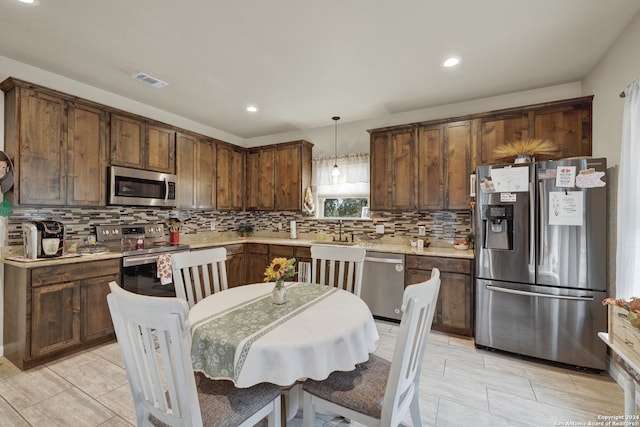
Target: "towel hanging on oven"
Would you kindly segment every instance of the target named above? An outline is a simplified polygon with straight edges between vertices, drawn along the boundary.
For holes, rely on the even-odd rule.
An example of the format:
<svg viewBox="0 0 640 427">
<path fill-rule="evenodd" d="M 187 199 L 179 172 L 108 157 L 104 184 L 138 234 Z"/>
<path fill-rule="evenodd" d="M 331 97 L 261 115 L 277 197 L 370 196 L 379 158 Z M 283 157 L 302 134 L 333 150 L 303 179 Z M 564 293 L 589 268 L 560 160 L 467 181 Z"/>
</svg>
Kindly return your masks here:
<svg viewBox="0 0 640 427">
<path fill-rule="evenodd" d="M 157 256 L 157 277 L 159 278 L 162 285 L 167 285 L 172 283 L 171 255 L 165 254 L 161 254 Z"/>
</svg>

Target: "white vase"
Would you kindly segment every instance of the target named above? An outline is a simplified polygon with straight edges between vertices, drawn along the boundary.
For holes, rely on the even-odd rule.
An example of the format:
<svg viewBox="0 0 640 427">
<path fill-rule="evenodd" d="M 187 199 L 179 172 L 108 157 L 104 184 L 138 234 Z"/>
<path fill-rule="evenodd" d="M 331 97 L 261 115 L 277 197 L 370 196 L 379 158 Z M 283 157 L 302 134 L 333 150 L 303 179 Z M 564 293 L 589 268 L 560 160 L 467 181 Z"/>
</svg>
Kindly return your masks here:
<svg viewBox="0 0 640 427">
<path fill-rule="evenodd" d="M 271 297 L 273 303 L 279 305 L 286 303 L 287 299 L 287 293 L 286 289 L 284 285 L 284 281 L 278 280 L 275 285 Z"/>
</svg>

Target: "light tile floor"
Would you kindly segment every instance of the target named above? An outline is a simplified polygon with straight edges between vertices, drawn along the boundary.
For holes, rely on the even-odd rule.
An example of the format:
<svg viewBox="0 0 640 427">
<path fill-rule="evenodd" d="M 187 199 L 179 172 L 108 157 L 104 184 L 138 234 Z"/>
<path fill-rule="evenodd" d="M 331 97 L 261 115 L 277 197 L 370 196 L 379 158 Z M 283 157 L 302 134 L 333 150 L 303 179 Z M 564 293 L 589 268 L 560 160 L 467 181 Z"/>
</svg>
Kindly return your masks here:
<svg viewBox="0 0 640 427">
<path fill-rule="evenodd" d="M 473 340 L 432 332 L 421 378 L 421 409 L 423 426 L 487 426 L 496 427 L 582 425 L 599 422 L 601 416 L 619 415 L 623 413 L 623 392 L 607 373 L 597 374 L 560 367 L 475 348 Z M 39 426 L 108 427 L 136 425 L 133 406 L 117 343 L 110 343 L 22 373 L 5 359 L 0 357 L 0 426 Z M 376 353 L 387 358 L 391 357 L 398 326 L 391 323 L 377 322 L 381 339 Z M 334 426 L 347 425 L 344 421 L 327 416 L 319 416 L 315 426 Z M 301 411 L 288 425 L 301 427 Z M 412 425 L 408 415 L 404 424 Z"/>
</svg>

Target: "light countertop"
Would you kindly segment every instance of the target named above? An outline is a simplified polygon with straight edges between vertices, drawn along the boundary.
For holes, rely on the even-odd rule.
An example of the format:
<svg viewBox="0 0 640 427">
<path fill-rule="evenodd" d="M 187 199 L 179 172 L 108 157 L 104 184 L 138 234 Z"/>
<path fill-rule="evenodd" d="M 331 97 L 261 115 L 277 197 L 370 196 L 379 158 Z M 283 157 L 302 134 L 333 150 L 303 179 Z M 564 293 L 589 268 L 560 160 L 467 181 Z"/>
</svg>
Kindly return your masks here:
<svg viewBox="0 0 640 427">
<path fill-rule="evenodd" d="M 292 239 L 279 236 L 255 236 L 243 238 L 225 233 L 200 233 L 196 235 L 181 235 L 181 243 L 189 245 L 191 249 L 200 249 L 210 247 L 249 243 L 277 245 L 300 246 L 307 247 L 318 244 L 335 244 L 330 241 L 321 241 L 311 238 Z M 370 251 L 387 252 L 410 255 L 444 257 L 468 259 L 474 259 L 474 251 L 470 249 L 464 250 L 459 250 L 452 247 L 430 247 L 420 250 L 405 243 L 394 241 L 379 241 L 373 240 L 368 242 L 340 243 L 341 246 L 352 246 L 363 247 Z M 25 268 L 29 268 L 118 258 L 123 257 L 121 252 L 110 252 L 98 255 L 85 255 L 69 254 L 63 257 L 42 259 L 34 261 L 19 260 L 22 253 L 22 246 L 2 247 L 2 262 L 6 264 Z"/>
</svg>

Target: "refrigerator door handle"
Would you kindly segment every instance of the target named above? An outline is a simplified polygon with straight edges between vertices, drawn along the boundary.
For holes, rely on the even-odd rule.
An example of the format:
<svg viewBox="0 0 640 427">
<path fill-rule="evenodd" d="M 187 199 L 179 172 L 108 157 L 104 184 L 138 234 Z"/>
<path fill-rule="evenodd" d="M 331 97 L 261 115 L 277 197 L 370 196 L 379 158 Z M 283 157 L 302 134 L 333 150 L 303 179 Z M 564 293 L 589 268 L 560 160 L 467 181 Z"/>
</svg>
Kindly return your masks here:
<svg viewBox="0 0 640 427">
<path fill-rule="evenodd" d="M 542 181 L 538 181 L 538 190 L 537 194 L 538 204 L 539 209 L 538 212 L 538 228 L 539 232 L 538 247 L 538 265 L 543 265 L 544 258 L 544 254 L 545 238 L 546 227 L 543 226 L 544 224 L 543 218 L 546 211 L 546 205 L 545 201 L 546 195 L 543 194 L 543 189 L 544 189 Z"/>
<path fill-rule="evenodd" d="M 506 288 L 498 287 L 491 285 L 486 285 L 486 289 L 492 291 L 521 295 L 547 298 L 569 300 L 593 301 L 594 297 L 592 296 L 587 296 L 577 297 L 562 295 L 554 295 L 542 293 L 525 291 L 518 290 Z"/>
<path fill-rule="evenodd" d="M 534 185 L 531 183 L 529 183 L 529 205 L 530 209 L 529 240 L 529 254 L 530 256 L 529 265 L 535 265 L 535 255 L 536 251 L 535 244 L 536 241 L 535 236 L 535 229 L 536 231 L 535 222 L 536 217 L 535 212 L 535 204 Z"/>
</svg>

